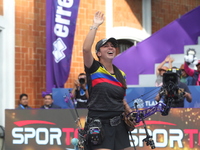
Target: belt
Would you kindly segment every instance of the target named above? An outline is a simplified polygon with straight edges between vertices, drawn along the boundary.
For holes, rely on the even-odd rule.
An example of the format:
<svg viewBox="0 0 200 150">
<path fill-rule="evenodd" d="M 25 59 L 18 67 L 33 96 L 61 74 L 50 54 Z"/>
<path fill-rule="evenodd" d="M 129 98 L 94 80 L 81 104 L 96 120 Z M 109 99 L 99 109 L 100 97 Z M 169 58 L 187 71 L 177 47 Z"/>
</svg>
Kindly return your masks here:
<svg viewBox="0 0 200 150">
<path fill-rule="evenodd" d="M 99 120 L 103 123 L 101 124 L 110 124 L 112 126 L 116 126 L 120 124 L 122 119 L 122 115 L 118 115 L 120 116 L 116 116 L 110 119 L 101 119 Z M 87 122 L 90 123 L 93 119 L 88 117 L 87 118 Z"/>
<path fill-rule="evenodd" d="M 87 100 L 77 99 L 76 99 L 78 102 L 85 102 L 86 104 Z"/>
</svg>

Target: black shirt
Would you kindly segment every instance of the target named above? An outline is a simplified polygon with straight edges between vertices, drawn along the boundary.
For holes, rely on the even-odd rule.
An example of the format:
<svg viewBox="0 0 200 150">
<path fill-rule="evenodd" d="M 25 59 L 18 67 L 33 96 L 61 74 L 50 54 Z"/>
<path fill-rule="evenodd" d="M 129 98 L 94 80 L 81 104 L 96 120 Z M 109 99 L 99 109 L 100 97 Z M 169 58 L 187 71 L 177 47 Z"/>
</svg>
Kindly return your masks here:
<svg viewBox="0 0 200 150">
<path fill-rule="evenodd" d="M 117 80 L 115 75 L 112 74 L 107 71 L 98 61 L 94 60 L 92 66 L 89 68 L 85 67 L 85 69 L 87 76 L 89 92 L 88 108 L 89 110 L 102 111 L 124 111 L 123 100 L 123 99 L 125 95 L 125 90 L 123 87 L 122 83 Z M 120 70 L 120 73 L 121 71 L 123 77 L 125 78 L 125 74 L 124 72 Z"/>
</svg>

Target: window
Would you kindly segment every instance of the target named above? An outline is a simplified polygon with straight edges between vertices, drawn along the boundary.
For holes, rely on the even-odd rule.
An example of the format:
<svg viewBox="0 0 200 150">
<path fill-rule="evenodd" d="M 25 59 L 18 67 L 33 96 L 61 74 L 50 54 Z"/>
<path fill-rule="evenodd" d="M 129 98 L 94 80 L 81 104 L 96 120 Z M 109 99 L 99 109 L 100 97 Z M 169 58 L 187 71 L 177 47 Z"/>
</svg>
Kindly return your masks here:
<svg viewBox="0 0 200 150">
<path fill-rule="evenodd" d="M 118 47 L 117 54 L 119 54 L 123 52 L 133 46 L 137 46 L 135 45 L 139 42 L 138 41 L 126 39 L 121 39 L 116 41 L 118 41 Z"/>
</svg>

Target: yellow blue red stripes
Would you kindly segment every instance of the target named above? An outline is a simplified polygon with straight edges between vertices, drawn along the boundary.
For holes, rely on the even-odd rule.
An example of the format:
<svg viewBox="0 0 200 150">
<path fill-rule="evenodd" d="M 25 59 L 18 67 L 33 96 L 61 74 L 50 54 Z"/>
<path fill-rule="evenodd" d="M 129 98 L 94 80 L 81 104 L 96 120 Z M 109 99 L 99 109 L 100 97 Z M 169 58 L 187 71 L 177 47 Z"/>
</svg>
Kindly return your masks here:
<svg viewBox="0 0 200 150">
<path fill-rule="evenodd" d="M 109 83 L 116 86 L 123 87 L 123 86 L 115 77 L 115 75 L 111 75 L 108 71 L 103 68 L 100 67 L 95 73 L 91 74 L 92 83 L 92 87 L 93 87 L 98 84 L 101 83 L 105 83 L 103 82 Z"/>
</svg>

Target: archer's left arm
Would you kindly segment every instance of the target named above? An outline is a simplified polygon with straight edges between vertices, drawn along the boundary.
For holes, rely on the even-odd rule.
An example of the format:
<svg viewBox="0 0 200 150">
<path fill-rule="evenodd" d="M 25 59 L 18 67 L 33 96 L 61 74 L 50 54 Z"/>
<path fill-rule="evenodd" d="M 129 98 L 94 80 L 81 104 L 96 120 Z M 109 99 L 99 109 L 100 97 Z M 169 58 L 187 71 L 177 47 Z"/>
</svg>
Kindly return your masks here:
<svg viewBox="0 0 200 150">
<path fill-rule="evenodd" d="M 125 123 L 131 128 L 129 129 L 130 131 L 134 130 L 136 124 L 135 120 L 136 119 L 130 116 L 126 117 L 126 116 L 132 112 L 133 111 L 127 103 L 125 99 L 123 99 L 123 102 L 125 110 L 125 116 L 124 115 Z"/>
</svg>

